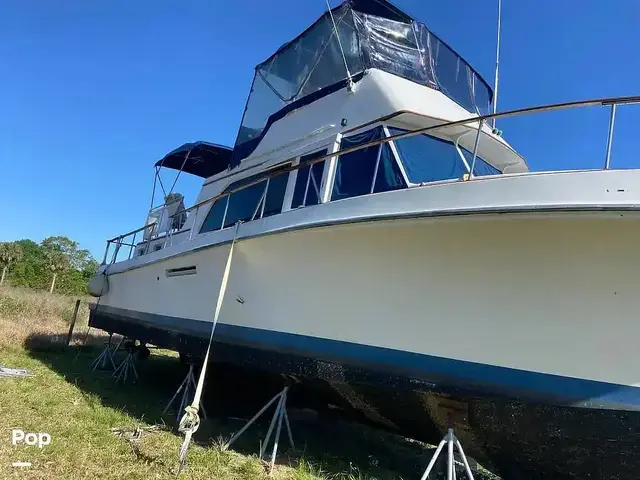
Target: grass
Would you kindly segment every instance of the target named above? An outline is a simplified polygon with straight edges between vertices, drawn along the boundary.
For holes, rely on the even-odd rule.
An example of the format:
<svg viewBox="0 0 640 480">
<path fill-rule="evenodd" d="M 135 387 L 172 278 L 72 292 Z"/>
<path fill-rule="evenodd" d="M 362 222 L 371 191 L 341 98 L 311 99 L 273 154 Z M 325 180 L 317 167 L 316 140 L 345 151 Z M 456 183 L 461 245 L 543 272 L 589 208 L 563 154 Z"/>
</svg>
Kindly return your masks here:
<svg viewBox="0 0 640 480">
<path fill-rule="evenodd" d="M 90 364 L 100 350 L 95 346 L 79 347 L 85 336 L 88 312 L 85 303 L 79 315 L 72 347 L 66 347 L 66 337 L 75 302 L 75 298 L 4 287 L 0 291 L 0 365 L 29 369 L 35 376 L 19 378 L 0 378 L 0 478 L 63 479 L 99 478 L 164 479 L 174 478 L 178 454 L 183 437 L 175 431 L 175 414 L 161 416 L 162 409 L 186 374 L 176 357 L 154 349 L 151 358 L 137 365 L 142 378 L 137 385 L 117 386 L 107 372 L 92 372 Z M 263 398 L 257 392 L 239 388 L 225 388 L 212 369 L 204 395 L 205 405 L 212 418 L 203 421 L 189 450 L 187 470 L 179 477 L 186 479 L 225 479 L 254 480 L 268 478 L 279 480 L 348 480 L 418 478 L 433 452 L 421 444 L 336 418 L 309 419 L 289 411 L 298 451 L 287 450 L 286 436 L 283 432 L 275 471 L 268 477 L 264 465 L 255 454 L 268 426 L 263 423 L 251 428 L 234 445 L 231 451 L 220 447 L 245 422 L 237 416 L 248 419 L 273 393 Z M 43 448 L 11 444 L 11 428 L 21 428 L 26 432 L 46 432 L 52 436 L 51 444 Z M 32 467 L 18 470 L 10 464 L 15 461 L 32 461 Z M 90 337 L 90 344 L 104 343 L 105 337 L 98 334 Z M 253 405 L 243 410 L 241 404 L 254 401 Z"/>
<path fill-rule="evenodd" d="M 4 379 L 0 394 L 0 424 L 6 426 L 0 445 L 0 478 L 10 478 L 15 472 L 10 463 L 14 461 L 31 461 L 33 468 L 21 472 L 21 478 L 129 478 L 134 479 L 171 478 L 181 440 L 166 427 L 148 431 L 153 425 L 120 409 L 104 406 L 99 397 L 84 390 L 50 369 L 45 362 L 31 358 L 21 351 L 2 352 L 2 362 L 30 369 L 36 375 L 30 379 Z M 189 451 L 189 469 L 184 478 L 264 479 L 265 470 L 256 458 L 213 447 L 206 448 L 195 445 Z M 36 447 L 11 445 L 9 429 L 17 426 L 27 432 L 48 432 L 52 438 L 52 443 L 41 450 Z M 318 478 L 305 463 L 300 469 L 292 468 L 279 469 L 274 478 L 308 479 Z M 140 427 L 143 432 L 139 440 L 127 440 L 126 436 L 117 436 L 111 431 L 115 428 L 130 432 Z"/>
<path fill-rule="evenodd" d="M 25 368 L 33 372 L 34 377 L 1 379 L 0 388 L 0 478 L 18 478 L 17 473 L 11 463 L 15 461 L 30 461 L 34 466 L 19 472 L 19 478 L 46 479 L 114 478 L 155 479 L 174 478 L 178 453 L 183 437 L 173 431 L 174 417 L 166 416 L 164 425 L 159 413 L 170 395 L 169 391 L 160 396 L 155 389 L 144 384 L 132 386 L 117 387 L 106 373 L 93 376 L 88 364 L 96 353 L 89 350 L 79 354 L 54 347 L 28 352 L 21 348 L 10 347 L 0 352 L 0 363 L 7 366 Z M 311 460 L 303 456 L 279 456 L 276 468 L 271 476 L 267 477 L 265 465 L 250 451 L 257 451 L 259 437 L 264 438 L 265 424 L 247 432 L 245 442 L 238 447 L 239 452 L 219 448 L 224 443 L 219 434 L 228 439 L 243 423 L 231 424 L 222 420 L 204 420 L 189 450 L 188 467 L 180 478 L 199 479 L 230 479 L 247 480 L 271 478 L 278 480 L 294 480 L 400 478 L 391 472 L 382 472 L 381 476 L 364 473 L 346 460 L 328 456 Z M 45 432 L 51 434 L 52 442 L 41 450 L 27 445 L 12 446 L 10 440 L 11 428 L 21 428 L 26 432 Z M 150 369 L 167 362 L 178 363 L 174 358 L 154 354 L 149 363 Z M 142 432 L 139 439 L 130 438 L 137 428 Z M 285 452 L 286 442 L 283 434 L 280 450 Z M 294 423 L 294 436 L 302 430 Z M 141 375 L 152 373 L 141 366 Z"/>
<path fill-rule="evenodd" d="M 165 425 L 160 417 L 162 407 L 180 381 L 182 373 L 174 356 L 157 352 L 141 369 L 149 368 L 152 372 L 139 372 L 151 382 L 134 386 L 116 387 L 106 373 L 95 374 L 88 366 L 99 350 L 69 348 L 64 346 L 75 303 L 75 298 L 8 287 L 0 287 L 0 365 L 29 369 L 35 376 L 26 378 L 6 378 L 0 380 L 0 478 L 58 478 L 62 479 L 101 478 L 161 479 L 173 478 L 182 436 L 175 433 L 171 424 Z M 189 451 L 188 469 L 180 476 L 193 479 L 216 478 L 247 480 L 267 478 L 265 467 L 254 454 L 220 449 L 223 440 L 215 436 L 215 431 L 224 431 L 227 435 L 242 424 L 219 425 L 212 421 L 204 421 Z M 333 459 L 330 467 L 300 456 L 290 456 L 283 462 L 281 457 L 270 478 L 300 480 L 366 478 L 357 467 L 343 463 L 344 471 L 336 470 Z M 26 432 L 45 432 L 51 435 L 52 443 L 42 449 L 24 445 L 12 446 L 11 441 L 11 428 L 21 428 Z M 84 298 L 76 326 L 75 343 L 83 340 L 87 327 L 88 310 Z M 30 461 L 33 465 L 28 469 L 18 471 L 10 464 L 15 461 Z M 257 433 L 265 434 L 263 429 L 250 433 L 246 443 L 257 447 Z M 168 372 L 175 376 L 171 382 L 156 382 Z M 94 343 L 100 343 L 105 337 L 91 336 Z M 170 388 L 160 394 L 156 387 L 163 385 Z M 137 429 L 142 433 L 137 440 L 131 435 Z"/>
<path fill-rule="evenodd" d="M 23 345 L 27 338 L 39 334 L 49 338 L 55 336 L 66 337 L 73 314 L 77 298 L 56 294 L 34 291 L 24 288 L 0 286 L 0 348 Z M 81 306 L 79 310 L 75 332 L 84 332 L 87 328 L 88 312 L 87 299 L 81 299 Z M 78 334 L 76 334 L 74 340 L 78 340 Z"/>
</svg>

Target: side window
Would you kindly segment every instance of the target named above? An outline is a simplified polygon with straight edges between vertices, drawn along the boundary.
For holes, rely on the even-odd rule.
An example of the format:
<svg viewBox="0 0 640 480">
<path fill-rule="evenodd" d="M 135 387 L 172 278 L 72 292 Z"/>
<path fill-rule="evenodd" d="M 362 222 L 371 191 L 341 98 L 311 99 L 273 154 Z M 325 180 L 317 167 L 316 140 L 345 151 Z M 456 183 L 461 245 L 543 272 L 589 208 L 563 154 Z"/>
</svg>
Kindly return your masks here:
<svg viewBox="0 0 640 480">
<path fill-rule="evenodd" d="M 296 181 L 292 201 L 291 208 L 296 208 L 302 206 L 307 206 L 319 204 L 321 184 L 325 161 L 323 161 L 298 169 L 297 172 Z M 300 157 L 300 163 L 304 163 L 327 154 L 327 150 L 325 149 Z"/>
<path fill-rule="evenodd" d="M 224 227 L 228 227 L 233 225 L 239 221 L 248 221 L 253 219 L 264 191 L 266 184 L 266 180 L 242 189 L 230 195 L 228 203 L 227 211 L 224 222 Z"/>
<path fill-rule="evenodd" d="M 374 186 L 373 193 L 383 192 L 405 188 L 406 184 L 399 167 L 388 142 L 382 145 L 382 150 L 378 164 Z"/>
<path fill-rule="evenodd" d="M 373 193 L 388 191 L 402 188 L 406 186 L 399 167 L 389 145 L 383 144 L 364 148 L 341 156 L 338 159 L 331 200 L 336 200 Z M 354 136 L 342 138 L 341 149 L 348 148 L 366 143 L 383 137 L 384 133 L 382 127 L 378 127 Z"/>
<path fill-rule="evenodd" d="M 221 198 L 214 202 L 207 215 L 200 230 L 201 233 L 207 232 L 234 225 L 237 221 L 250 221 L 256 218 L 273 215 L 281 212 L 285 193 L 288 176 L 287 172 L 269 178 L 239 190 L 227 197 Z M 270 171 L 251 176 L 233 183 L 228 186 L 224 191 L 235 190 L 256 180 L 260 177 L 267 176 L 281 170 L 288 168 L 290 163 Z"/>
<path fill-rule="evenodd" d="M 453 143 L 423 134 L 404 138 L 394 142 L 410 182 L 416 183 L 431 182 L 452 179 L 460 179 L 468 171 Z M 404 132 L 404 130 L 390 128 L 391 135 Z"/>
<path fill-rule="evenodd" d="M 221 228 L 226 208 L 227 198 L 223 196 L 223 198 L 216 200 L 210 209 L 201 227 L 200 232 L 207 232 L 220 229 Z"/>
<path fill-rule="evenodd" d="M 268 182 L 266 198 L 262 215 L 262 217 L 265 217 L 281 213 L 283 204 L 288 180 L 289 172 L 269 178 Z M 286 166 L 288 169 L 289 165 Z"/>
<path fill-rule="evenodd" d="M 476 160 L 474 166 L 474 170 L 473 174 L 476 176 L 500 175 L 502 172 L 496 168 L 491 165 L 483 159 L 476 155 Z M 473 153 L 462 147 L 461 148 L 469 166 L 471 168 L 473 157 Z"/>
</svg>

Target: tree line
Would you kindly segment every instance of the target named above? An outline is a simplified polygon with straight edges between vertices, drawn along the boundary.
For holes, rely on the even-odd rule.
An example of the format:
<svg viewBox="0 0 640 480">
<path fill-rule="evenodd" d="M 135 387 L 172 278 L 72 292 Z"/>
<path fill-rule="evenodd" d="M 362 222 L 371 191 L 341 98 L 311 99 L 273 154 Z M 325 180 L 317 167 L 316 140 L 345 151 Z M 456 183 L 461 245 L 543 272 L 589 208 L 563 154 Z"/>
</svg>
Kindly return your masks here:
<svg viewBox="0 0 640 480">
<path fill-rule="evenodd" d="M 92 257 L 88 250 L 79 248 L 79 243 L 63 236 L 53 236 L 45 239 L 39 244 L 31 240 L 26 239 L 13 242 L 0 242 L 0 285 L 5 284 L 72 295 L 86 295 L 89 281 L 95 273 L 99 265 L 97 261 Z"/>
</svg>

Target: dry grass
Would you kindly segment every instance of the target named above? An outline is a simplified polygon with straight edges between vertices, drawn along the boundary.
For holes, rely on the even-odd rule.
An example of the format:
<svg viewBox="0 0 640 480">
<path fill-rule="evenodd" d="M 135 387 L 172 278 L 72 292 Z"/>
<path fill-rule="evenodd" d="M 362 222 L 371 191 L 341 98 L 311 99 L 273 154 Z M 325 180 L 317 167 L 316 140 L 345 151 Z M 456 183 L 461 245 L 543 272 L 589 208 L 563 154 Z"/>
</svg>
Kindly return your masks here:
<svg viewBox="0 0 640 480">
<path fill-rule="evenodd" d="M 13 287 L 3 286 L 0 289 L 0 348 L 5 347 L 22 345 L 29 339 L 34 340 L 38 335 L 50 341 L 55 340 L 65 343 L 77 298 L 58 294 Z M 88 324 L 88 304 L 92 299 L 80 298 L 81 302 L 73 338 L 74 343 L 83 340 Z"/>
</svg>

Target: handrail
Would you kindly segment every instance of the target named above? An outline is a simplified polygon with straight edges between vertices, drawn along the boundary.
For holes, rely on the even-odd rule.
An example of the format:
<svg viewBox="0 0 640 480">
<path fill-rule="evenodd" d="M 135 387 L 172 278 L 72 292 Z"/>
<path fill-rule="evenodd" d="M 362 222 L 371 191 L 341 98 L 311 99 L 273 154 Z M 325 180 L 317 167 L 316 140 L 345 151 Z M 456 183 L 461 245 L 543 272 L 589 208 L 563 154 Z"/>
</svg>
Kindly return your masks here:
<svg viewBox="0 0 640 480">
<path fill-rule="evenodd" d="M 174 214 L 170 218 L 196 210 L 205 205 L 262 182 L 270 178 L 292 172 L 337 156 L 342 156 L 360 150 L 392 141 L 398 140 L 444 128 L 459 126 L 465 126 L 470 123 L 479 123 L 478 132 L 478 138 L 482 126 L 487 120 L 517 116 L 525 114 L 561 110 L 580 107 L 603 106 L 611 106 L 614 112 L 617 105 L 640 103 L 640 96 L 622 96 L 618 97 L 607 97 L 595 99 L 556 103 L 516 109 L 483 115 L 478 115 L 461 120 L 446 122 L 431 126 L 407 131 L 386 137 L 379 138 L 318 157 L 284 168 L 279 169 L 271 173 L 267 172 L 257 177 L 252 181 L 202 201 Z M 126 237 L 149 228 L 153 228 L 154 224 L 147 225 L 107 240 L 107 247 L 110 243 L 119 242 Z M 609 168 L 609 160 L 613 121 L 610 120 L 607 151 L 607 159 L 605 163 L 605 168 Z"/>
</svg>

